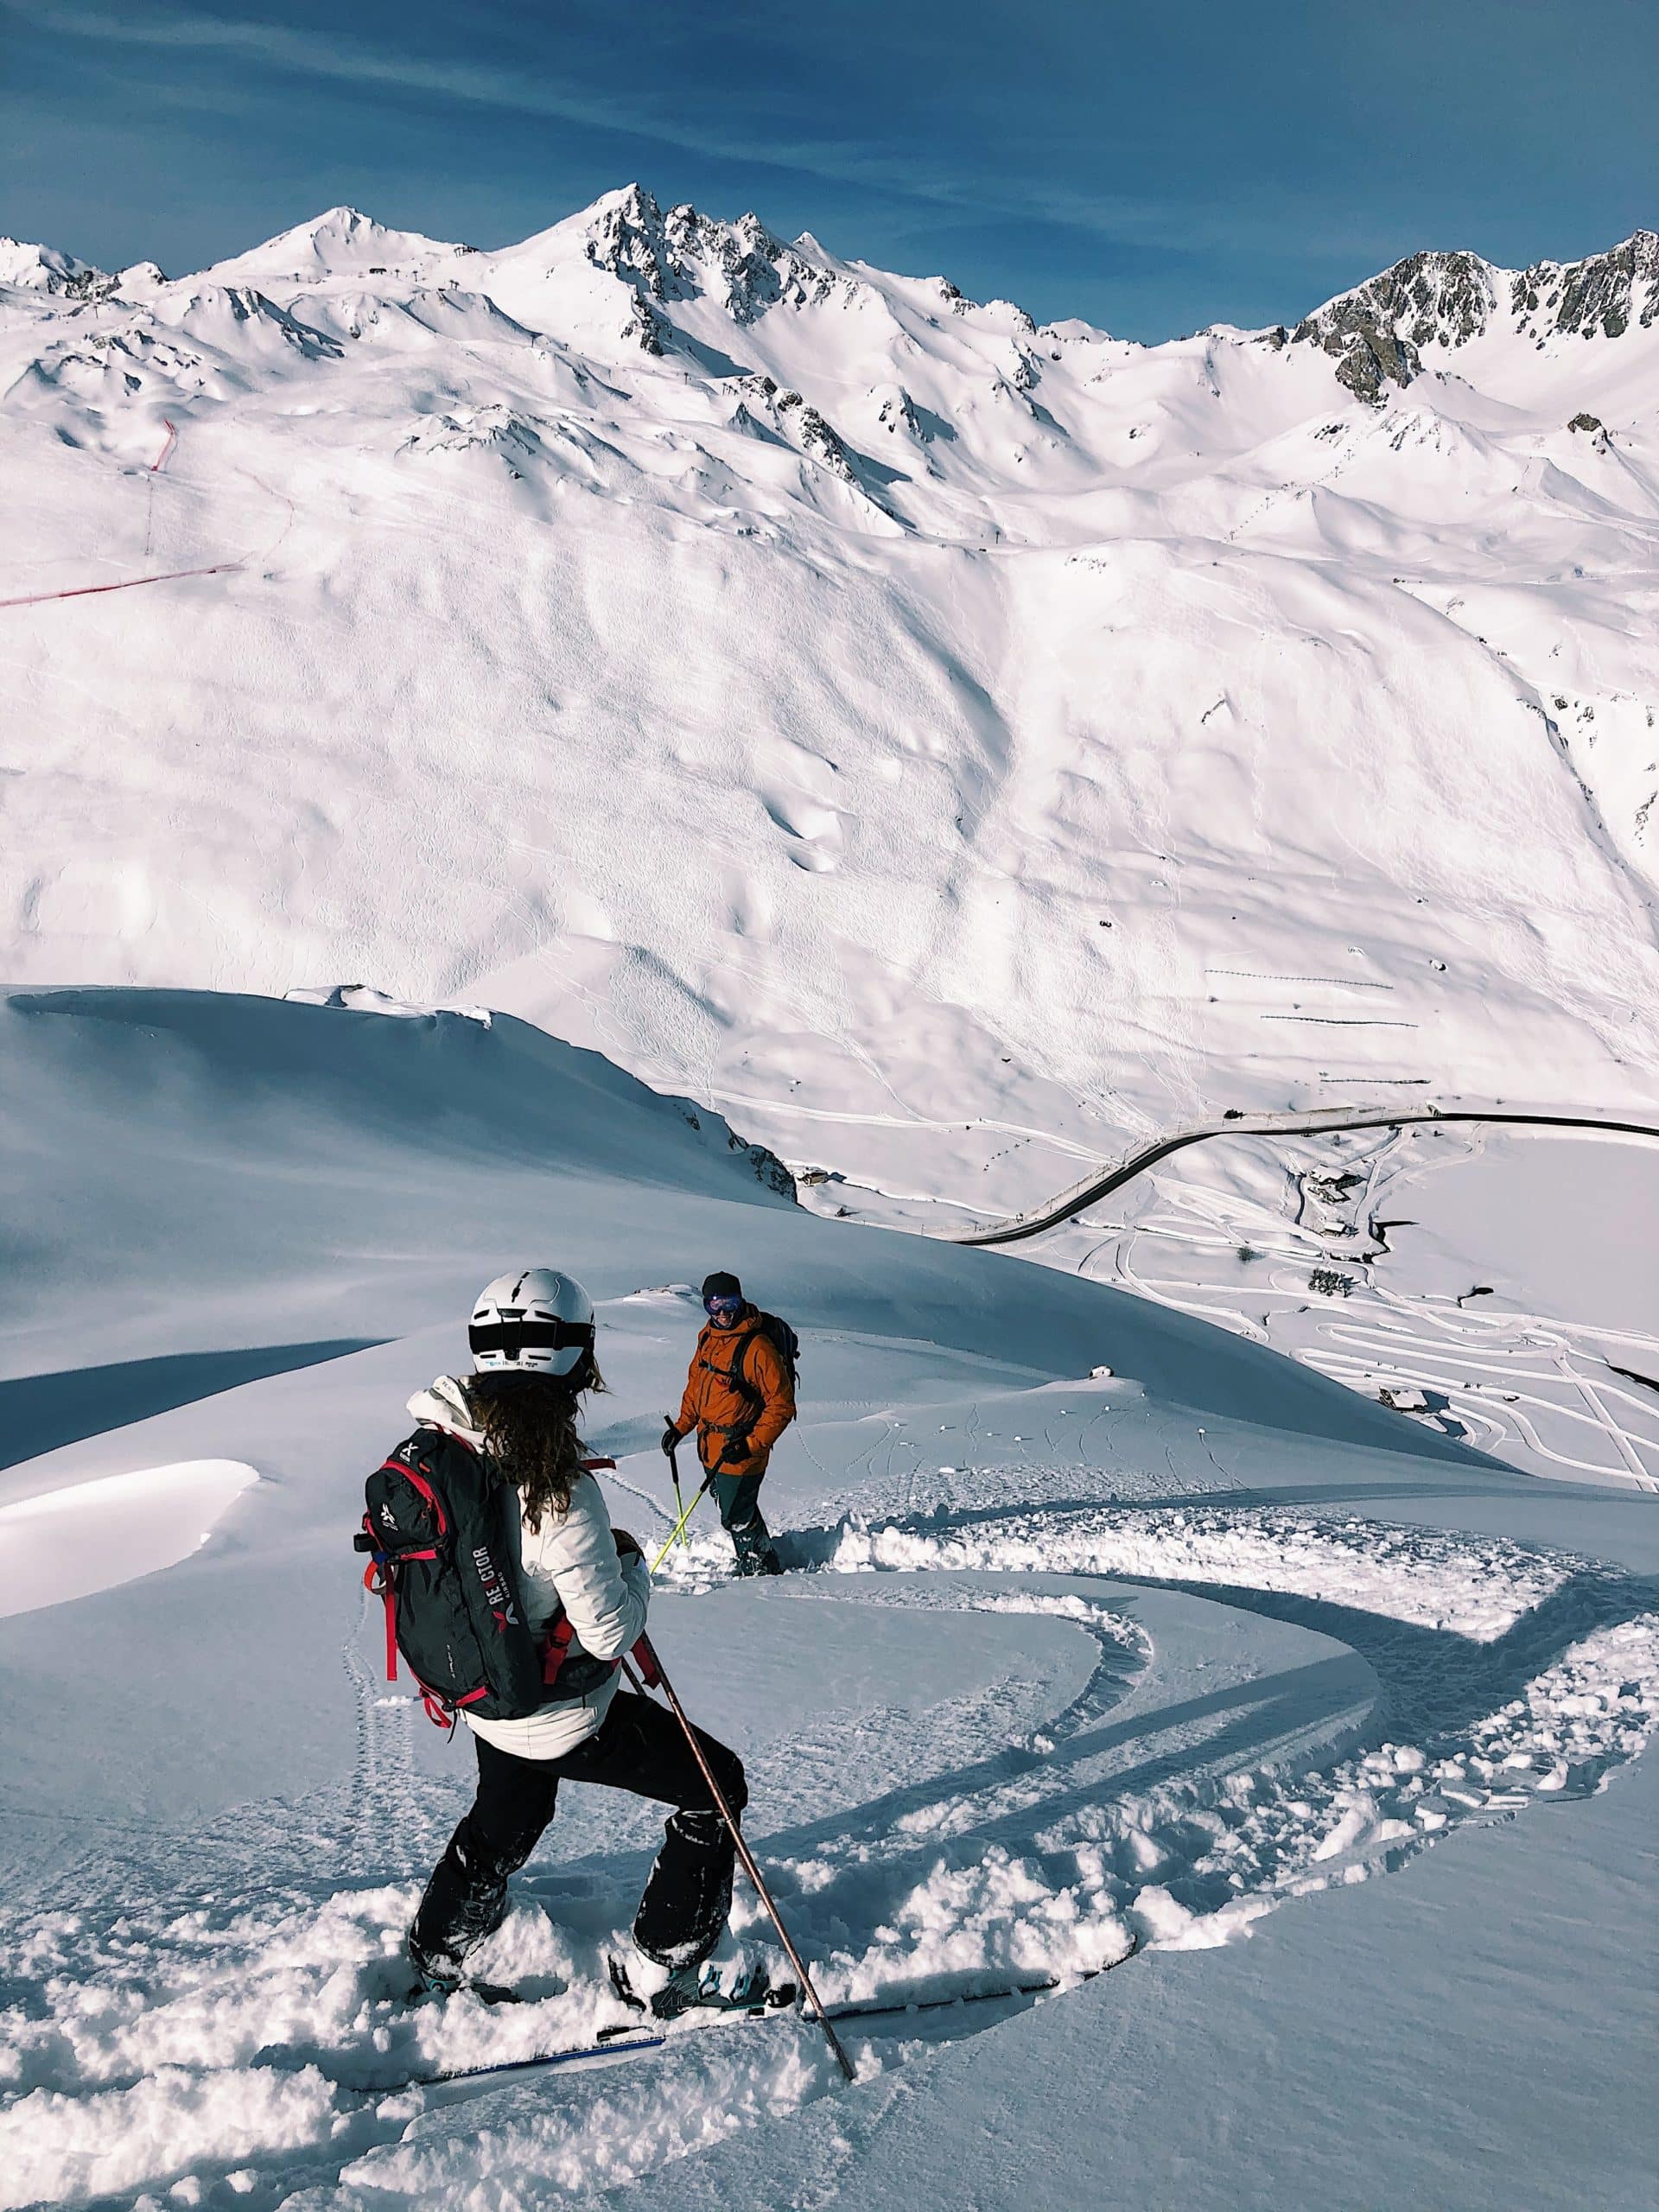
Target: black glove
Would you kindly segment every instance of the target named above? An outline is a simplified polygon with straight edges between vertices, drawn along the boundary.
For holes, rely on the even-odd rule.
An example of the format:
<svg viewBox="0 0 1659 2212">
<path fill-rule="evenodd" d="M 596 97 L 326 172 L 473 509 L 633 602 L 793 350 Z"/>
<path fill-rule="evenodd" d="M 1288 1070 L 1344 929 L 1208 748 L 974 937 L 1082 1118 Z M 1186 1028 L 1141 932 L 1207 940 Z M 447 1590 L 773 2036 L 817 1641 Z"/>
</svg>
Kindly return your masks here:
<svg viewBox="0 0 1659 2212">
<path fill-rule="evenodd" d="M 683 1433 L 671 1420 L 665 1426 L 661 1440 L 661 1448 L 665 1456 L 671 1454 L 683 1439 Z"/>
<path fill-rule="evenodd" d="M 643 1556 L 642 1549 L 638 1541 L 630 1532 L 623 1529 L 613 1529 L 613 1540 L 619 1557 L 632 1554 Z"/>
</svg>

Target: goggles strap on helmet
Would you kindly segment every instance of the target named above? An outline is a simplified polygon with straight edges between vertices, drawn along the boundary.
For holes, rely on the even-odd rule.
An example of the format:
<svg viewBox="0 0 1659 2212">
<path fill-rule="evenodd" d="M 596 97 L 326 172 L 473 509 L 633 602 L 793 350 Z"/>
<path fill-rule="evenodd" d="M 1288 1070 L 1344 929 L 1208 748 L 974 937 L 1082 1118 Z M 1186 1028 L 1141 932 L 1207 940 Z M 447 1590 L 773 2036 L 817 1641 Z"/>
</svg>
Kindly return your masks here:
<svg viewBox="0 0 1659 2212">
<path fill-rule="evenodd" d="M 574 1348 L 593 1352 L 595 1338 L 594 1324 L 569 1322 L 558 1318 L 505 1317 L 496 1323 L 473 1324 L 469 1329 L 469 1347 L 474 1357 L 496 1352 L 515 1362 L 526 1349 L 559 1351 Z"/>
</svg>

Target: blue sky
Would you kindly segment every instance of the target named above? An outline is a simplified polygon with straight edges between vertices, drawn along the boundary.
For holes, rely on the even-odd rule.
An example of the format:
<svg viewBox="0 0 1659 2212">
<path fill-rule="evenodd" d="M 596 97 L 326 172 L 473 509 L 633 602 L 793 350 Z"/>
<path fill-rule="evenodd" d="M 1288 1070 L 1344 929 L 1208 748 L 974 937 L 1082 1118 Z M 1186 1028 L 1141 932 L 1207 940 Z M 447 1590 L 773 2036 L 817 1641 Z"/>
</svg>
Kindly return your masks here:
<svg viewBox="0 0 1659 2212">
<path fill-rule="evenodd" d="M 49 242 L 107 266 L 153 257 L 172 273 L 199 267 L 342 200 L 393 225 L 490 246 L 523 237 L 627 181 L 730 217 L 752 206 L 779 233 L 811 229 L 836 251 L 915 273 L 945 273 L 974 296 L 1013 296 L 1042 319 L 1076 313 L 1127 336 L 1154 340 L 1213 321 L 1285 321 L 1420 245 L 1469 245 L 1502 263 L 1584 254 L 1659 220 L 1654 118 L 1659 88 L 1659 0 L 359 0 L 346 8 L 321 0 L 0 0 L 0 231 Z"/>
</svg>

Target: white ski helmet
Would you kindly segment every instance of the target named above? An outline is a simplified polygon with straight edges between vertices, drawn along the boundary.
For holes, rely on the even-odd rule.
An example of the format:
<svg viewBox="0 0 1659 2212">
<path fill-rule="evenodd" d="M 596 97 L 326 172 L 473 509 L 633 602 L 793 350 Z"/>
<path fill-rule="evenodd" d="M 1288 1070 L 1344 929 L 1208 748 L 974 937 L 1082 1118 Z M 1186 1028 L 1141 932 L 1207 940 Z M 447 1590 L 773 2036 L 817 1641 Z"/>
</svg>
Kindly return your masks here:
<svg viewBox="0 0 1659 2212">
<path fill-rule="evenodd" d="M 469 1342 L 476 1372 L 484 1373 L 518 1371 L 570 1377 L 592 1367 L 594 1341 L 594 1306 L 581 1283 L 552 1269 L 540 1267 L 503 1274 L 488 1284 L 477 1299 L 471 1318 Z"/>
</svg>

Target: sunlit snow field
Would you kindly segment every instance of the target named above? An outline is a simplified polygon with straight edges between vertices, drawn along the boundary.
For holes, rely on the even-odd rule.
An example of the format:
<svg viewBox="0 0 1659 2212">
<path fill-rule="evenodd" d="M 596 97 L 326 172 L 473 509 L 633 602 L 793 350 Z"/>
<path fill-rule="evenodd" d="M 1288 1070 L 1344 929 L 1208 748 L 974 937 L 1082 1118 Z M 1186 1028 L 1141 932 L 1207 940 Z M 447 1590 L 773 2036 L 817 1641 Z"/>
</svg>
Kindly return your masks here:
<svg viewBox="0 0 1659 2212">
<path fill-rule="evenodd" d="M 341 208 L 200 274 L 89 270 L 55 251 L 0 241 L 0 619 L 11 710 L 0 737 L 0 2205 L 312 2212 L 1145 2207 L 1652 2207 L 1659 1694 L 1659 1144 L 1468 1126 L 1206 1141 L 1008 1255 L 945 1241 L 1048 1198 L 1148 1135 L 1227 1112 L 1437 1103 L 1650 1120 L 1659 1063 L 1653 810 L 1659 802 L 1659 241 L 1520 273 L 1430 254 L 1282 332 L 1219 329 L 1143 348 L 629 189 L 499 251 L 397 233 Z M 593 1289 L 609 1392 L 589 1408 L 614 1516 L 647 1539 L 669 1527 L 659 1433 L 717 1265 L 800 1330 L 803 1410 L 767 1480 L 785 1577 L 743 1586 L 708 1525 L 664 1566 L 652 1626 L 690 1707 L 748 1763 L 751 1837 L 830 2002 L 925 2006 L 844 2026 L 861 2078 L 846 2091 L 808 2022 L 692 2024 L 625 2063 L 424 2082 L 591 2040 L 655 1833 L 652 1813 L 571 1787 L 484 1965 L 525 2001 L 404 2005 L 397 1948 L 420 1885 L 467 1797 L 469 1762 L 391 1684 L 349 1538 L 410 1392 L 464 1361 L 463 1316 L 489 1275 L 543 1260 Z M 725 1961 L 770 1954 L 767 1924 L 741 1890 Z M 1411 368 L 1366 379 L 1368 317 Z"/>
<path fill-rule="evenodd" d="M 889 2131 L 933 2107 L 923 2143 L 971 2126 L 984 2076 L 950 2069 L 986 2036 L 1001 2087 L 1090 2069 L 1096 2140 L 1072 2126 L 1067 2158 L 1098 2160 L 1152 2090 L 1132 2061 L 1210 1958 L 1380 1876 L 1408 1902 L 1384 1951 L 1402 1985 L 1443 1971 L 1447 1932 L 1409 1902 L 1446 1853 L 1466 1865 L 1517 1823 L 1587 1823 L 1659 1718 L 1659 1526 L 1644 1492 L 1555 1484 L 1507 1467 L 1247 1340 L 1053 1267 L 812 1217 L 770 1189 L 720 1125 L 521 1027 L 175 994 L 16 995 L 4 1007 L 8 1198 L 50 1210 L 53 1243 L 6 1278 L 6 1338 L 25 1373 L 57 1376 L 60 1423 L 73 1420 L 79 1360 L 96 1350 L 95 1428 L 7 1471 L 0 1554 L 29 1609 L 3 1621 L 6 1968 L 0 2192 L 7 2204 L 563 2205 L 635 2182 L 664 2205 L 791 2203 L 803 2186 L 881 2202 Z M 410 2075 L 588 2041 L 603 2014 L 602 1955 L 626 1928 L 656 1824 L 651 1812 L 572 1787 L 486 1963 L 529 1999 L 508 2009 L 399 2004 L 397 1947 L 424 1873 L 467 1796 L 467 1759 L 380 1678 L 380 1634 L 348 1550 L 362 1476 L 404 1429 L 404 1396 L 459 1359 L 476 1282 L 531 1249 L 556 1254 L 595 1291 L 610 1395 L 593 1402 L 589 1440 L 618 1458 L 612 1511 L 647 1536 L 669 1525 L 658 1432 L 698 1322 L 691 1281 L 728 1263 L 802 1331 L 804 1414 L 768 1481 L 787 1577 L 738 1586 L 719 1532 L 706 1528 L 664 1567 L 652 1624 L 686 1699 L 749 1763 L 752 1835 L 830 2001 L 932 1999 L 1053 1978 L 1059 1995 L 848 2024 L 861 2086 L 842 2093 L 817 2031 L 799 2019 L 690 2029 L 626 2067 L 410 2089 Z M 1515 2124 L 1542 2169 L 1587 2154 L 1546 2081 Z M 1640 2133 L 1596 2126 L 1601 2202 L 1635 2203 Z M 1634 1923 L 1604 2001 L 1637 2030 L 1652 1995 Z M 1252 2156 L 1249 2087 L 1209 2083 L 1210 2116 Z M 61 1319 L 89 1278 L 107 1318 L 91 1346 Z M 1459 2037 L 1504 2034 L 1474 1988 L 1451 2006 Z M 1234 2016 L 1198 1985 L 1192 2063 Z M 1570 1942 L 1539 1933 L 1541 1986 L 1578 1972 Z M 197 1349 L 210 1395 L 190 1397 L 159 1342 Z M 1325 1916 L 1323 1992 L 1340 1986 L 1346 1922 Z M 1586 1847 L 1580 1893 L 1614 1896 L 1619 1871 Z M 732 1943 L 766 1951 L 766 1924 L 741 1893 Z M 1323 2050 L 1318 2001 L 1292 1973 L 1300 2034 Z M 87 1157 L 84 1131 L 119 1114 L 122 1148 Z M 1219 2168 L 1191 2201 L 1239 2201 Z M 1445 2138 L 1424 2129 L 1422 2155 L 1444 2183 Z M 1611 2066 L 1603 2092 L 1623 2124 L 1625 2074 Z M 931 2189 L 962 2186 L 933 2150 Z"/>
<path fill-rule="evenodd" d="M 7 980 L 260 989 L 363 982 L 420 1004 L 493 1005 L 601 1051 L 659 1088 L 702 1098 L 789 1160 L 995 1217 L 1063 1185 L 1119 1141 L 1210 1109 L 1430 1097 L 1643 1109 L 1659 1068 L 1652 836 L 1659 791 L 1656 251 L 1649 233 L 1577 270 L 1531 272 L 1547 303 L 1603 289 L 1607 315 L 1583 331 L 1515 308 L 1513 274 L 1440 256 L 1416 275 L 1421 372 L 1368 402 L 1311 337 L 1219 328 L 1150 348 L 772 237 L 630 190 L 490 252 L 395 232 L 341 208 L 200 274 L 79 271 L 37 248 L 0 249 L 0 617 L 15 698 L 0 931 Z M 1483 302 L 1473 334 L 1440 299 L 1460 281 Z"/>
</svg>

